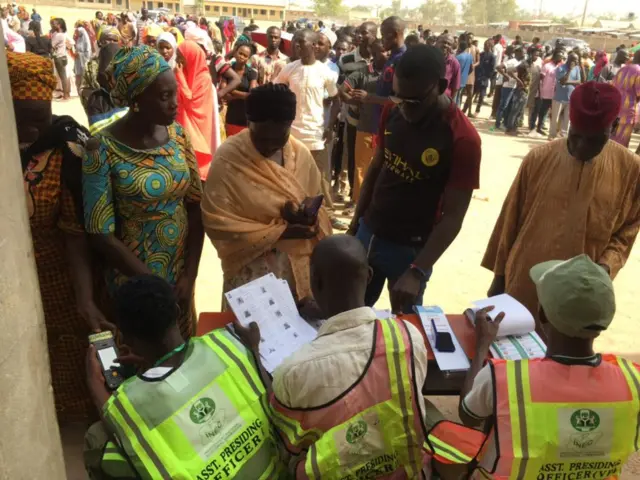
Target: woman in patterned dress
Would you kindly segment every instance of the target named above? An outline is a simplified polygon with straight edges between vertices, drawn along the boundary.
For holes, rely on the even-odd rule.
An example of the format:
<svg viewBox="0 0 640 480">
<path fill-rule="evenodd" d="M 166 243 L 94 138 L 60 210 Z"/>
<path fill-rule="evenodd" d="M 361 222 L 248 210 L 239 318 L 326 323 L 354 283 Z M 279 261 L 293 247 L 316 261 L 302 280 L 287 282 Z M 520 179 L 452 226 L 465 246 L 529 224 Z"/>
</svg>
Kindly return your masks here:
<svg viewBox="0 0 640 480">
<path fill-rule="evenodd" d="M 88 137 L 87 132 L 70 117 L 53 117 L 51 113 L 51 100 L 57 82 L 50 59 L 31 53 L 6 53 L 24 176 L 24 184 L 45 322 L 55 406 L 60 425 L 88 420 L 94 410 L 85 381 L 84 367 L 88 333 L 100 330 L 100 323 L 104 318 L 94 302 L 94 289 L 88 245 L 82 224 L 81 171 L 83 145 Z"/>
<path fill-rule="evenodd" d="M 633 62 L 623 67 L 618 72 L 612 83 L 622 93 L 622 104 L 619 116 L 620 120 L 618 125 L 611 139 L 628 148 L 632 134 L 637 123 L 637 111 L 640 100 L 640 49 L 634 53 Z"/>
<path fill-rule="evenodd" d="M 87 152 L 83 166 L 83 187 L 85 227 L 96 248 L 103 253 L 111 268 L 107 273 L 107 282 L 111 293 L 130 276 L 150 273 L 162 277 L 174 287 L 181 302 L 180 328 L 185 338 L 194 333 L 195 313 L 193 306 L 193 292 L 204 237 L 200 209 L 201 185 L 193 147 L 183 128 L 174 122 L 177 111 L 175 77 L 170 67 L 157 51 L 146 46 L 121 49 L 114 58 L 110 68 L 113 75 L 112 97 L 117 104 L 130 106 L 127 115 L 100 132 Z"/>
</svg>

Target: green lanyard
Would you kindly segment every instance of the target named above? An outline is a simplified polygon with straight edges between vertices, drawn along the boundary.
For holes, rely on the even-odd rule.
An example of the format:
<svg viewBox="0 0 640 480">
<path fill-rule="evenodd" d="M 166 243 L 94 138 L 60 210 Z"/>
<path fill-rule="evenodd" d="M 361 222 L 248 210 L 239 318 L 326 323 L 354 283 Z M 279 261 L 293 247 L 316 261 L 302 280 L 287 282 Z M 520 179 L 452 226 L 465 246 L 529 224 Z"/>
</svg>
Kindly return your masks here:
<svg viewBox="0 0 640 480">
<path fill-rule="evenodd" d="M 188 344 L 184 343 L 183 344 L 177 347 L 170 352 L 169 352 L 159 359 L 153 366 L 154 368 L 157 367 L 176 354 L 184 350 L 187 345 Z"/>
</svg>

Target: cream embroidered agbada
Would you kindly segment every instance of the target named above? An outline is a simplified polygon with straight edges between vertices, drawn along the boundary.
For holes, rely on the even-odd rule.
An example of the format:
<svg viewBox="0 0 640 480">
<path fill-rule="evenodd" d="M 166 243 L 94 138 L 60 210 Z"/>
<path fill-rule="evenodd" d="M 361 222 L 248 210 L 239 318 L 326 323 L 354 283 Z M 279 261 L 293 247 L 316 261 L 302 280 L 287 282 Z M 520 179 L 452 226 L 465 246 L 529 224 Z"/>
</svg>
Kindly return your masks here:
<svg viewBox="0 0 640 480">
<path fill-rule="evenodd" d="M 506 198 L 483 259 L 482 266 L 505 278 L 505 291 L 520 301 L 536 316 L 538 309 L 536 289 L 529 277 L 529 268 L 543 261 L 565 259 L 584 253 L 597 263 L 607 264 L 613 278 L 626 262 L 640 227 L 640 157 L 610 140 L 599 155 L 587 163 L 580 162 L 569 154 L 565 138 L 532 150 L 525 158 Z"/>
</svg>

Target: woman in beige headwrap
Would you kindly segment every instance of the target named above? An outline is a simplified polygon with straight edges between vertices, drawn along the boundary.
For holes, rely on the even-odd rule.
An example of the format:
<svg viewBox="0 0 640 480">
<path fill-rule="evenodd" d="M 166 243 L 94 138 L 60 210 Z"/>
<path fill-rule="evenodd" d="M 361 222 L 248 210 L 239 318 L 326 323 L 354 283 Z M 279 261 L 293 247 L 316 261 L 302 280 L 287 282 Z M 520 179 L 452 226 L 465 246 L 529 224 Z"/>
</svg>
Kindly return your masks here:
<svg viewBox="0 0 640 480">
<path fill-rule="evenodd" d="M 286 86 L 267 84 L 253 90 L 245 102 L 249 128 L 230 138 L 218 148 L 210 169 L 201 206 L 205 230 L 215 247 L 221 260 L 224 276 L 223 292 L 226 292 L 269 273 L 288 281 L 294 297 L 301 300 L 311 295 L 309 276 L 309 259 L 315 245 L 321 238 L 331 234 L 330 222 L 324 207 L 317 210 L 311 207 L 311 199 L 319 195 L 321 190 L 321 175 L 308 149 L 289 134 L 296 110 L 296 97 Z"/>
</svg>

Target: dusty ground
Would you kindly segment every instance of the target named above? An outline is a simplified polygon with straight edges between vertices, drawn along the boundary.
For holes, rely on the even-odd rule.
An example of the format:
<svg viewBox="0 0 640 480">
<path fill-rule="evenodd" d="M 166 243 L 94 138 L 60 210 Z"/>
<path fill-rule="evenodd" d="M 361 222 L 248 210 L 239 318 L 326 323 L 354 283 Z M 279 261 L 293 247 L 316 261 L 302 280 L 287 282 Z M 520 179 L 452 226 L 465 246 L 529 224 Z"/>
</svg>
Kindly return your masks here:
<svg viewBox="0 0 640 480">
<path fill-rule="evenodd" d="M 524 155 L 531 149 L 545 141 L 519 137 L 508 137 L 501 133 L 488 133 L 490 124 L 486 118 L 490 110 L 485 106 L 482 118 L 474 121 L 482 137 L 483 153 L 481 176 L 481 188 L 475 194 L 461 232 L 456 240 L 435 267 L 425 298 L 425 304 L 439 304 L 446 312 L 461 313 L 474 300 L 484 298 L 491 279 L 491 273 L 480 267 L 481 258 L 504 199 Z M 615 281 L 618 305 L 616 318 L 612 326 L 597 342 L 597 350 L 619 354 L 640 362 L 640 348 L 636 345 L 638 328 L 634 326 L 634 319 L 640 309 L 640 296 L 635 282 L 640 274 L 640 249 L 636 249 Z M 222 274 L 218 257 L 210 242 L 206 239 L 196 290 L 196 306 L 199 311 L 219 311 L 222 290 Z M 84 479 L 81 463 L 81 442 L 82 430 L 65 432 L 64 439 L 69 479 Z M 69 102 L 54 102 L 54 113 L 71 115 L 79 121 L 87 122 L 79 101 L 75 99 Z M 451 418 L 456 417 L 457 398 L 432 398 L 437 406 Z M 632 464 L 635 469 L 627 471 L 626 479 L 640 478 L 640 458 Z M 384 308 L 389 307 L 388 297 L 385 293 L 378 306 Z M 639 139 L 637 135 L 632 142 L 632 148 L 636 149 Z"/>
</svg>

